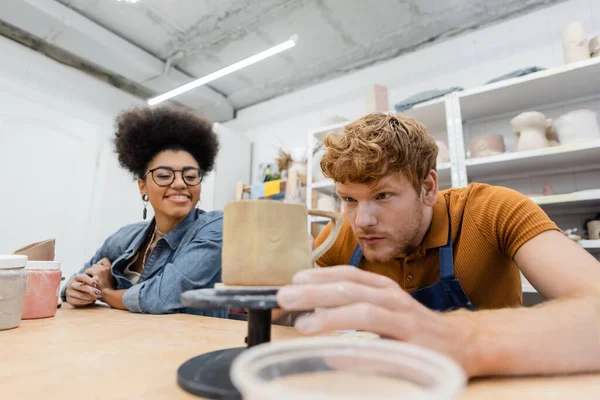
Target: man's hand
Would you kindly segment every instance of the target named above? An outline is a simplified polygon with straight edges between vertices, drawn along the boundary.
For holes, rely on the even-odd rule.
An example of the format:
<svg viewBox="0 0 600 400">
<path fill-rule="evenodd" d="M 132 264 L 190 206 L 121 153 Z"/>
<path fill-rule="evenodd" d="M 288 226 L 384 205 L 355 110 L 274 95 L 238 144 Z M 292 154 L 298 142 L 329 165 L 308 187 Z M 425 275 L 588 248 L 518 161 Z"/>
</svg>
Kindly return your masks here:
<svg viewBox="0 0 600 400">
<path fill-rule="evenodd" d="M 86 275 L 96 280 L 99 286 L 100 290 L 109 289 L 115 289 L 116 283 L 114 277 L 112 274 L 111 269 L 112 264 L 108 258 L 104 258 L 89 268 L 85 272 Z"/>
<path fill-rule="evenodd" d="M 277 295 L 278 303 L 282 309 L 289 311 L 316 310 L 312 314 L 298 318 L 294 326 L 304 335 L 318 334 L 330 331 L 356 329 L 377 333 L 384 337 L 400 340 L 428 347 L 448 355 L 460 363 L 468 375 L 473 375 L 471 348 L 477 344 L 473 342 L 474 331 L 472 323 L 459 312 L 452 317 L 430 310 L 415 300 L 396 283 L 387 277 L 367 272 L 348 266 L 340 266 L 300 271 L 294 278 L 294 285 L 281 288 Z"/>
</svg>

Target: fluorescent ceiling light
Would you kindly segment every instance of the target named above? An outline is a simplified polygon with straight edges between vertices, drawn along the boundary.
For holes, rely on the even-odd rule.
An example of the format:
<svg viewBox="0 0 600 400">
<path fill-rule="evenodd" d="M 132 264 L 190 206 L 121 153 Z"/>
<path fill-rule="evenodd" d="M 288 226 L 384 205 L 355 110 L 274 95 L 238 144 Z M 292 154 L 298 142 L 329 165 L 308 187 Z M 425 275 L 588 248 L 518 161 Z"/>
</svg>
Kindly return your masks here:
<svg viewBox="0 0 600 400">
<path fill-rule="evenodd" d="M 177 88 L 148 100 L 148 105 L 155 105 L 169 99 L 196 88 L 224 76 L 279 53 L 295 46 L 297 38 L 295 34 L 292 38 L 278 45 L 240 61 L 217 71 L 186 84 Z"/>
</svg>

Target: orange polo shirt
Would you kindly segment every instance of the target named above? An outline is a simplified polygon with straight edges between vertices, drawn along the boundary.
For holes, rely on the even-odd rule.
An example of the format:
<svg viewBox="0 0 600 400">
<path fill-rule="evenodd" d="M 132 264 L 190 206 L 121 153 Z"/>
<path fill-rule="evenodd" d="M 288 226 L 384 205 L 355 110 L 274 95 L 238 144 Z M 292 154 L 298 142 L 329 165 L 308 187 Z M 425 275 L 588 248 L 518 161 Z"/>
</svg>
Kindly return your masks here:
<svg viewBox="0 0 600 400">
<path fill-rule="evenodd" d="M 522 302 L 522 293 L 520 272 L 513 258 L 522 245 L 544 231 L 559 229 L 549 218 L 541 208 L 524 195 L 504 187 L 474 183 L 465 188 L 458 188 L 442 191 L 433 209 L 432 223 L 421 245 L 412 253 L 385 263 L 370 262 L 363 258 L 359 265 L 361 269 L 386 276 L 394 280 L 405 290 L 409 292 L 431 285 L 439 281 L 439 247 L 446 245 L 448 230 L 448 211 L 451 216 L 452 236 L 455 274 L 472 303 L 479 309 L 490 309 L 521 306 Z M 334 246 L 316 262 L 320 266 L 348 265 L 358 241 L 346 219 Z M 321 244 L 332 228 L 329 223 L 315 240 L 315 246 Z"/>
</svg>

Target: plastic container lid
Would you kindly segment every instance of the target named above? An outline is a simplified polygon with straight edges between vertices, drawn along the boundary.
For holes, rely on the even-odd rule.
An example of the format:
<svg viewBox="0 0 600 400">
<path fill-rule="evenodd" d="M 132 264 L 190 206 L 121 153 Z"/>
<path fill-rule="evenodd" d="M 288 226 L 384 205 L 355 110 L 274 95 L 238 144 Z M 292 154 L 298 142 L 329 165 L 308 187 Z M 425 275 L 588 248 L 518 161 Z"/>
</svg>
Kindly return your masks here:
<svg viewBox="0 0 600 400">
<path fill-rule="evenodd" d="M 28 261 L 26 267 L 24 267 L 28 270 L 60 270 L 61 268 L 61 262 L 59 261 Z"/>
<path fill-rule="evenodd" d="M 0 269 L 11 269 L 22 268 L 26 266 L 29 257 L 22 255 L 0 255 Z"/>
<path fill-rule="evenodd" d="M 323 337 L 276 341 L 255 346 L 245 351 L 234 360 L 231 370 L 232 382 L 246 400 L 272 400 L 276 399 L 297 400 L 302 399 L 323 400 L 376 398 L 382 400 L 422 400 L 426 399 L 447 400 L 456 398 L 466 385 L 467 380 L 464 371 L 455 361 L 444 355 L 422 347 L 397 341 L 384 339 L 367 340 L 333 337 L 328 339 Z"/>
</svg>

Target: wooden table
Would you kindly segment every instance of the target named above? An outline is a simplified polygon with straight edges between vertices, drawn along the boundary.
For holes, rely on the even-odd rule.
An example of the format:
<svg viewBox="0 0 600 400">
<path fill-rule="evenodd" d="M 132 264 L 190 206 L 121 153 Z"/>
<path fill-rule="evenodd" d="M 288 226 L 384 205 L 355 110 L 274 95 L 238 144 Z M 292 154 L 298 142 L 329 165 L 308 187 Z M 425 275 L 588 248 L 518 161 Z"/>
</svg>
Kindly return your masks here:
<svg viewBox="0 0 600 400">
<path fill-rule="evenodd" d="M 243 345 L 247 327 L 246 322 L 184 315 L 142 315 L 101 307 L 86 309 L 74 309 L 64 304 L 54 318 L 22 321 L 19 328 L 0 332 L 0 399 L 103 399 L 199 399 L 181 390 L 176 382 L 176 372 L 179 366 L 191 357 L 214 350 Z M 600 399 L 600 374 L 549 378 L 485 379 L 472 381 L 460 400 L 499 399 Z M 272 340 L 299 337 L 293 328 L 273 326 Z"/>
</svg>

